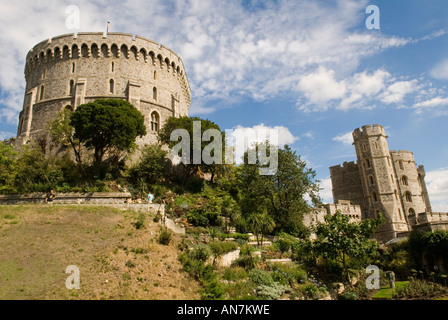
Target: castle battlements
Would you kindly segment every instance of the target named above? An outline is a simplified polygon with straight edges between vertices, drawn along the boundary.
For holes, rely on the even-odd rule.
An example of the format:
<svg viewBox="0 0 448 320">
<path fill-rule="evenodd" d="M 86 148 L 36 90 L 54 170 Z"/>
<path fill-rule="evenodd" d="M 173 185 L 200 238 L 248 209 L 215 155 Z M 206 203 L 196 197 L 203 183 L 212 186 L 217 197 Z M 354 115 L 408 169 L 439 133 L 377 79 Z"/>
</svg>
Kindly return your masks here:
<svg viewBox="0 0 448 320">
<path fill-rule="evenodd" d="M 140 145 L 155 143 L 157 139 L 156 134 L 170 116 L 187 116 L 191 101 L 191 91 L 183 63 L 180 57 L 167 47 L 149 39 L 127 33 L 114 33 L 85 32 L 74 34 L 63 34 L 40 42 L 27 53 L 25 69 L 26 89 L 23 109 L 20 114 L 17 137 L 23 144 L 33 139 L 48 140 L 44 133 L 49 121 L 56 118 L 63 109 L 75 110 L 79 105 L 99 99 L 124 99 L 133 104 L 144 116 L 148 134 L 136 143 Z"/>
<path fill-rule="evenodd" d="M 413 153 L 407 150 L 389 151 L 385 129 L 379 125 L 367 125 L 354 130 L 353 135 L 357 158 L 357 165 L 353 162 L 344 162 L 342 166 L 340 165 L 330 167 L 330 171 L 333 189 L 332 189 L 334 201 L 348 200 L 355 205 L 359 205 L 364 218 L 375 218 L 379 212 L 386 217 L 386 223 L 379 228 L 376 237 L 384 242 L 394 238 L 400 233 L 408 232 L 417 225 L 424 223 L 443 223 L 448 216 L 443 214 L 431 215 L 431 206 L 425 182 L 425 172 L 423 166 L 416 166 Z"/>
<path fill-rule="evenodd" d="M 353 133 L 353 136 L 354 140 L 364 137 L 371 136 L 385 136 L 387 139 L 384 128 L 380 125 L 376 124 L 372 125 L 365 125 L 360 128 L 355 129 Z"/>
</svg>

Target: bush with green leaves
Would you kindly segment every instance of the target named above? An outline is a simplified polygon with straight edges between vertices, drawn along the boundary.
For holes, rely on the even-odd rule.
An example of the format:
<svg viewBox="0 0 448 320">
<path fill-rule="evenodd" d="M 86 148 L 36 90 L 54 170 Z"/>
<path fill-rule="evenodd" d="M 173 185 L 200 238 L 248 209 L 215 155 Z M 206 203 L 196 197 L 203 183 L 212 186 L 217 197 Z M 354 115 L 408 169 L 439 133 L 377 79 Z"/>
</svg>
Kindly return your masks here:
<svg viewBox="0 0 448 320">
<path fill-rule="evenodd" d="M 172 236 L 173 235 L 172 231 L 165 227 L 166 228 L 160 228 L 160 230 L 157 241 L 158 241 L 158 243 L 163 245 L 167 245 L 171 242 Z"/>
<path fill-rule="evenodd" d="M 253 252 L 255 251 L 255 248 L 250 245 L 246 244 L 240 247 L 240 254 L 238 259 L 234 260 L 232 264 L 238 266 L 245 268 L 246 270 L 250 270 L 256 267 L 258 263 L 260 260 L 258 257 L 254 256 Z"/>
<path fill-rule="evenodd" d="M 448 289 L 445 287 L 437 283 L 429 282 L 422 280 L 415 279 L 411 279 L 405 286 L 401 288 L 397 288 L 394 296 L 400 298 L 429 298 L 440 295 L 444 295 L 448 294 Z"/>
<path fill-rule="evenodd" d="M 345 292 L 338 296 L 338 300 L 358 300 L 359 298 L 359 296 L 354 292 Z"/>
<path fill-rule="evenodd" d="M 326 287 L 322 286 L 321 287 L 313 283 L 309 283 L 311 284 L 306 285 L 303 291 L 304 296 L 309 299 L 313 300 L 317 300 L 321 298 L 323 294 L 327 293 Z"/>
<path fill-rule="evenodd" d="M 223 286 L 216 278 L 211 278 L 213 279 L 209 279 L 203 283 L 203 288 L 201 291 L 201 298 L 204 300 L 216 300 L 221 299 L 226 292 L 224 287 Z"/>
<path fill-rule="evenodd" d="M 271 274 L 274 281 L 286 285 L 293 286 L 296 284 L 303 283 L 307 280 L 307 275 L 306 271 L 299 266 L 295 264 L 276 264 L 270 265 L 268 264 L 269 269 L 272 271 Z"/>
<path fill-rule="evenodd" d="M 240 267 L 229 267 L 231 268 L 227 268 L 224 270 L 223 279 L 224 279 L 228 281 L 236 281 L 244 279 L 248 277 L 248 273 L 247 272 L 244 268 Z"/>
<path fill-rule="evenodd" d="M 270 273 L 270 272 L 264 270 L 258 269 L 254 269 L 249 272 L 249 278 L 254 284 L 259 286 L 263 285 L 266 286 L 270 286 L 274 284 L 274 281 Z"/>
<path fill-rule="evenodd" d="M 139 213 L 137 221 L 134 223 L 134 227 L 137 229 L 142 229 L 144 228 L 144 224 L 146 219 L 146 214 L 142 213 Z"/>
<path fill-rule="evenodd" d="M 274 283 L 270 285 L 261 285 L 257 287 L 257 295 L 258 295 L 267 300 L 277 300 L 281 298 L 283 294 L 289 290 L 289 287 L 281 284 L 275 283 Z"/>
</svg>

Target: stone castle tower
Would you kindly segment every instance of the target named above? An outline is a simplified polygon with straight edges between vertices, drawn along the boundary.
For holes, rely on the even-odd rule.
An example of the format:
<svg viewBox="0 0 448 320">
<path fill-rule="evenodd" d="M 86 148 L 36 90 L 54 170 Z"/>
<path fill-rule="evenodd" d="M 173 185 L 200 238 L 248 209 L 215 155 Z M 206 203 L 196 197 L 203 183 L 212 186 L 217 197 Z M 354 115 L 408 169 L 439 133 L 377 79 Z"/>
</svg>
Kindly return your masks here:
<svg viewBox="0 0 448 320">
<path fill-rule="evenodd" d="M 110 98 L 128 100 L 144 115 L 148 135 L 136 141 L 139 146 L 156 142 L 156 134 L 169 116 L 187 116 L 190 105 L 191 92 L 185 70 L 181 58 L 169 49 L 153 41 L 141 37 L 123 33 L 77 33 L 58 36 L 41 42 L 31 49 L 27 55 L 25 68 L 26 88 L 23 107 L 19 117 L 17 140 L 20 144 L 26 144 L 31 140 L 48 139 L 47 128 L 49 120 L 55 119 L 64 108 L 74 110 L 81 104 L 91 102 L 97 99 Z"/>
<path fill-rule="evenodd" d="M 424 178 L 425 174 L 423 166 L 417 166 L 411 151 L 389 151 L 384 128 L 380 124 L 356 129 L 353 133 L 353 137 L 357 158 L 357 163 L 351 162 L 345 162 L 342 166 L 338 165 L 330 168 L 334 201 L 349 200 L 352 204 L 361 206 L 362 218 L 374 218 L 380 212 L 384 215 L 386 222 L 378 231 L 376 237 L 380 240 L 386 241 L 395 238 L 398 234 L 410 231 L 416 222 L 416 218 L 419 214 L 432 212 Z"/>
</svg>

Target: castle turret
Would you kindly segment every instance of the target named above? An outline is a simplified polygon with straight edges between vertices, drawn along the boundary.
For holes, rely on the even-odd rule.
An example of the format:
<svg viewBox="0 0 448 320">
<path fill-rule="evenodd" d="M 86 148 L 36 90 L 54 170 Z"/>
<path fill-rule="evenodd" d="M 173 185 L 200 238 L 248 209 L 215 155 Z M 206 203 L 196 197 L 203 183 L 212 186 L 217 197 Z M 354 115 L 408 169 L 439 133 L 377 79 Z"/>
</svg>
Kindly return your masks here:
<svg viewBox="0 0 448 320">
<path fill-rule="evenodd" d="M 418 222 L 418 214 L 426 212 L 430 210 L 429 199 L 424 180 L 425 173 L 422 165 L 419 171 L 414 159 L 413 153 L 409 151 L 392 151 L 391 156 L 393 161 L 397 179 L 398 193 L 402 204 L 403 210 L 406 214 L 409 222 L 411 226 Z"/>
<path fill-rule="evenodd" d="M 47 139 L 47 131 L 48 121 L 55 119 L 64 108 L 74 110 L 81 104 L 104 98 L 122 99 L 131 102 L 144 116 L 148 134 L 144 137 L 137 140 L 137 144 L 142 145 L 157 142 L 157 133 L 169 116 L 187 116 L 190 105 L 190 89 L 183 64 L 180 58 L 168 48 L 148 39 L 123 33 L 79 33 L 58 36 L 41 42 L 27 53 L 25 70 L 26 86 L 23 109 L 20 114 L 17 136 L 19 141 L 26 143 L 31 139 Z"/>
<path fill-rule="evenodd" d="M 384 239 L 396 237 L 396 233 L 409 231 L 408 221 L 401 204 L 399 188 L 396 175 L 387 142 L 387 138 L 384 128 L 378 124 L 371 126 L 363 126 L 362 129 L 356 129 L 353 133 L 354 143 L 358 160 L 361 182 L 364 195 L 368 202 L 368 206 L 363 208 L 368 218 L 375 218 L 380 211 L 383 214 L 386 221 L 384 225 L 378 230 L 377 237 Z"/>
</svg>

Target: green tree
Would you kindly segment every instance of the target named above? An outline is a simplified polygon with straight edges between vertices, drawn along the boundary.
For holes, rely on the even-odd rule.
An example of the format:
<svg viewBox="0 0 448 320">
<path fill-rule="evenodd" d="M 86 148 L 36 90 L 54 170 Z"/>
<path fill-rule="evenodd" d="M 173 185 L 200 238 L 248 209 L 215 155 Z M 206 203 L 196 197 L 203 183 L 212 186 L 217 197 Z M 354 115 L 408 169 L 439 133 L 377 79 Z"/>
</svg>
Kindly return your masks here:
<svg viewBox="0 0 448 320">
<path fill-rule="evenodd" d="M 250 230 L 255 234 L 257 240 L 257 244 L 261 247 L 263 243 L 263 239 L 264 235 L 270 234 L 275 228 L 275 223 L 273 219 L 265 212 L 263 213 L 253 213 L 247 218 L 247 222 Z"/>
<path fill-rule="evenodd" d="M 183 184 L 185 185 L 189 178 L 198 173 L 211 173 L 211 181 L 214 181 L 214 177 L 222 170 L 223 162 L 224 164 L 223 152 L 225 136 L 221 131 L 219 126 L 213 122 L 209 120 L 202 119 L 198 117 L 191 117 L 185 116 L 180 118 L 172 117 L 168 118 L 163 128 L 159 132 L 159 139 L 166 144 L 172 149 L 179 143 L 179 140 L 171 141 L 171 136 L 174 130 L 181 129 L 186 130 L 190 141 L 189 140 L 188 150 L 181 150 L 188 153 L 188 158 L 182 159 L 181 163 L 185 170 L 185 172 Z M 200 141 L 200 151 L 210 155 L 218 161 L 207 164 L 201 159 L 200 163 L 195 163 L 194 154 L 194 140 Z M 211 141 L 202 141 L 205 130 L 214 129 L 221 134 L 219 134 L 219 141 L 210 138 Z M 194 135 L 194 122 L 200 122 L 201 130 L 196 138 Z"/>
<path fill-rule="evenodd" d="M 37 145 L 33 145 L 29 146 L 25 146 L 24 150 L 19 155 L 16 162 L 16 173 L 14 179 L 14 185 L 18 192 L 42 192 L 56 187 L 64 182 L 64 176 L 59 159 L 52 157 L 46 158 L 41 148 Z"/>
<path fill-rule="evenodd" d="M 71 146 L 74 153 L 77 164 L 82 162 L 81 155 L 81 144 L 79 140 L 73 137 L 74 129 L 70 123 L 70 119 L 72 114 L 71 110 L 66 108 L 59 113 L 59 117 L 50 122 L 49 127 L 50 133 L 53 141 L 63 144 L 66 147 Z"/>
<path fill-rule="evenodd" d="M 431 232 L 433 231 L 423 232 L 413 231 L 410 236 L 408 242 L 410 255 L 418 269 L 421 268 L 423 256 L 426 255 L 430 265 L 435 265 L 439 261 L 443 261 L 444 265 L 448 265 L 448 231 L 442 230 L 438 230 Z"/>
<path fill-rule="evenodd" d="M 306 167 L 306 162 L 302 160 L 289 146 L 285 145 L 283 149 L 278 148 L 278 158 L 275 164 L 277 169 L 269 175 L 261 175 L 259 170 L 260 164 L 258 160 L 254 165 L 247 162 L 248 152 L 257 151 L 260 146 L 259 143 L 245 153 L 245 160 L 239 169 L 239 181 L 241 196 L 241 211 L 249 214 L 253 212 L 258 212 L 266 210 L 269 215 L 274 219 L 276 232 L 286 232 L 295 236 L 306 237 L 309 233 L 308 229 L 303 225 L 303 215 L 311 211 L 311 206 L 304 197 L 308 195 L 314 205 L 321 203 L 318 194 L 319 189 L 318 182 L 314 180 L 316 174 L 313 170 Z M 267 143 L 266 150 L 270 150 L 271 146 Z"/>
<path fill-rule="evenodd" d="M 0 142 L 0 193 L 11 193 L 15 191 L 14 184 L 14 177 L 16 173 L 16 163 L 15 158 L 17 154 L 13 149 L 13 147 L 9 145 L 5 145 Z"/>
<path fill-rule="evenodd" d="M 343 215 L 339 209 L 334 215 L 325 215 L 325 223 L 319 222 L 312 228 L 318 238 L 311 245 L 312 250 L 325 259 L 333 259 L 342 265 L 348 283 L 350 283 L 349 267 L 348 262 L 349 259 L 360 259 L 373 254 L 377 250 L 378 246 L 377 242 L 370 239 L 374 234 L 377 229 L 385 220 L 380 212 L 376 219 L 365 219 L 358 223 L 349 223 L 349 215 Z"/>
<path fill-rule="evenodd" d="M 140 161 L 136 163 L 129 168 L 129 179 L 134 185 L 138 185 L 140 196 L 145 196 L 148 190 L 147 185 L 151 185 L 160 184 L 166 178 L 168 167 L 167 152 L 160 147 L 157 143 L 156 145 L 149 145 L 144 147 L 140 157 Z"/>
<path fill-rule="evenodd" d="M 141 137 L 146 135 L 146 128 L 144 124 L 144 116 L 133 106 L 128 102 L 123 100 L 107 99 L 100 99 L 93 102 L 78 106 L 71 116 L 70 125 L 74 127 L 74 138 L 85 144 L 86 148 L 94 150 L 94 159 L 97 164 L 101 164 L 104 156 L 107 152 L 112 150 L 119 151 L 129 151 L 136 147 L 135 141 L 137 137 Z"/>
</svg>

